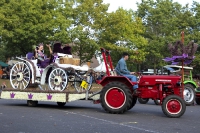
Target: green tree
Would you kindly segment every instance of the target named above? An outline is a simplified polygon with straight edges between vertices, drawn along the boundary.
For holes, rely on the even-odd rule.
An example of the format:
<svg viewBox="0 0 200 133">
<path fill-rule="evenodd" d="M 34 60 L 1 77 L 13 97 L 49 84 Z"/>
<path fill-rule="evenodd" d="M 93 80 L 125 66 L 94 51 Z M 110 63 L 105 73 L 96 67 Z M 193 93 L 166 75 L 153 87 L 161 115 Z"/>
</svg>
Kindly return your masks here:
<svg viewBox="0 0 200 133">
<path fill-rule="evenodd" d="M 200 28 L 200 5 L 199 3 L 194 1 L 192 6 L 191 10 L 193 13 L 194 19 L 192 21 L 190 20 L 191 25 L 190 30 L 190 34 L 188 36 L 197 43 L 200 44 L 200 32 L 199 34 Z M 199 74 L 200 72 L 200 49 L 199 47 L 195 55 L 195 58 L 191 65 L 192 66 L 194 67 L 193 72 L 195 74 Z"/>
<path fill-rule="evenodd" d="M 184 31 L 185 33 L 185 44 L 194 39 L 194 34 L 190 35 L 194 30 L 195 29 L 191 29 L 195 24 L 195 20 L 194 15 L 191 11 L 188 5 L 182 6 L 178 3 L 171 0 L 144 0 L 140 3 L 138 3 L 138 8 L 137 13 L 138 17 L 141 17 L 146 28 L 145 34 L 145 38 L 149 39 L 148 40 L 148 44 L 149 44 L 146 50 L 146 51 L 150 51 L 146 58 L 145 66 L 152 67 L 155 69 L 165 64 L 166 63 L 161 60 L 166 56 L 170 56 L 169 52 L 167 49 L 167 45 L 172 42 L 174 42 L 178 40 L 181 40 L 181 32 Z"/>
<path fill-rule="evenodd" d="M 104 18 L 103 25 L 104 25 L 100 30 L 99 44 L 107 49 L 111 50 L 111 54 L 113 58 L 114 66 L 117 62 L 121 57 L 122 53 L 123 52 L 129 52 L 131 56 L 130 60 L 130 64 L 136 63 L 144 61 L 147 52 L 144 51 L 147 44 L 146 40 L 143 36 L 145 29 L 140 18 L 134 16 L 134 12 L 131 10 L 128 11 L 123 9 L 124 8 L 120 8 L 115 12 L 109 13 L 106 18 L 105 20 Z M 132 66 L 129 67 L 133 67 L 133 64 Z"/>
<path fill-rule="evenodd" d="M 74 44 L 73 49 L 73 53 L 79 56 L 81 60 L 81 64 L 85 62 L 90 61 L 92 57 L 93 57 L 96 50 L 99 50 L 98 35 L 98 31 L 101 26 L 101 18 L 102 20 L 105 16 L 106 12 L 108 8 L 108 5 L 102 3 L 102 0 L 86 0 L 88 1 L 82 0 L 76 0 L 73 6 L 74 6 L 73 11 L 72 17 L 73 21 L 71 28 L 69 30 L 69 36 L 72 43 Z"/>
<path fill-rule="evenodd" d="M 59 30 L 60 33 L 66 33 L 66 28 L 63 28 L 68 26 L 70 26 L 70 22 L 64 17 L 63 16 L 62 12 L 59 12 L 61 7 L 62 1 L 60 0 L 55 1 L 53 0 L 17 0 L 19 1 L 13 0 L 6 0 L 5 2 L 1 4 L 1 21 L 3 26 L 3 30 L 0 31 L 3 43 L 4 42 L 6 43 L 5 48 L 7 49 L 6 56 L 9 56 L 24 55 L 29 51 L 33 50 L 33 45 L 35 45 L 41 42 L 47 43 L 50 40 L 56 40 L 62 38 L 62 37 L 59 38 L 57 34 Z"/>
</svg>

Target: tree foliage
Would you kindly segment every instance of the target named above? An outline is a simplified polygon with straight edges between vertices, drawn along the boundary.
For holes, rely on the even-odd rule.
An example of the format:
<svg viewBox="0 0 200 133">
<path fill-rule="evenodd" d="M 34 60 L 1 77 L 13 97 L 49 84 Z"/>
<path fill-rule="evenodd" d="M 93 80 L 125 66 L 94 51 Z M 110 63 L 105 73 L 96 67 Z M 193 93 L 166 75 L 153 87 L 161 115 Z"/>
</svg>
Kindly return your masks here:
<svg viewBox="0 0 200 133">
<path fill-rule="evenodd" d="M 111 54 L 113 58 L 114 63 L 118 63 L 116 62 L 121 58 L 122 52 L 129 52 L 131 59 L 131 64 L 135 63 L 140 61 L 142 62 L 146 56 L 147 52 L 144 51 L 145 48 L 147 43 L 145 38 L 143 36 L 145 30 L 143 25 L 141 19 L 137 17 L 135 17 L 134 12 L 130 10 L 129 11 L 122 9 L 124 8 L 120 8 L 115 12 L 109 13 L 106 19 L 104 20 L 103 25 L 104 25 L 99 32 L 100 34 L 99 40 L 99 44 L 104 47 L 111 50 Z"/>
<path fill-rule="evenodd" d="M 162 61 L 162 59 L 167 56 L 169 56 L 169 51 L 165 49 L 167 49 L 167 44 L 171 43 L 172 42 L 176 42 L 177 40 L 181 40 L 181 32 L 184 31 L 185 35 L 184 39 L 186 44 L 192 40 L 198 39 L 199 33 L 195 32 L 197 22 L 196 24 L 195 14 L 196 13 L 192 12 L 192 8 L 189 8 L 188 5 L 183 6 L 178 3 L 171 0 L 144 0 L 140 3 L 138 3 L 138 8 L 137 13 L 138 17 L 141 17 L 146 28 L 145 34 L 145 38 L 149 39 L 148 40 L 149 45 L 146 50 L 150 52 L 149 53 L 146 57 L 146 62 L 143 66 L 153 66 L 155 69 L 165 64 Z M 193 10 L 196 10 L 195 6 L 196 7 L 198 3 L 194 2 L 193 5 Z"/>
<path fill-rule="evenodd" d="M 54 25 L 53 20 L 56 5 L 55 1 L 51 0 L 46 0 L 42 1 L 38 0 L 21 0 L 17 1 L 13 0 L 7 0 L 2 6 L 3 17 L 2 21 L 4 29 L 1 31 L 2 39 L 6 44 L 6 49 L 9 49 L 8 53 L 6 54 L 11 55 L 15 55 L 24 54 L 28 51 L 32 50 L 32 45 L 39 43 L 39 42 L 48 40 L 47 37 L 53 33 L 53 28 L 52 26 Z"/>
<path fill-rule="evenodd" d="M 81 60 L 81 64 L 85 62 L 90 61 L 92 57 L 93 57 L 96 50 L 99 49 L 99 46 L 97 41 L 98 35 L 97 36 L 99 27 L 100 29 L 101 23 L 101 19 L 105 17 L 106 12 L 108 8 L 108 5 L 102 3 L 102 0 L 90 0 L 84 1 L 86 0 L 76 0 L 75 3 L 73 10 L 72 17 L 72 21 L 73 19 L 72 25 L 69 31 L 71 43 L 72 41 L 74 45 L 73 48 L 74 53 L 79 56 Z"/>
<path fill-rule="evenodd" d="M 110 13 L 107 12 L 109 6 L 108 4 L 104 4 L 102 0 L 41 0 L 0 0 L 0 17 L 1 21 L 0 26 L 0 60 L 5 60 L 6 57 L 24 55 L 28 52 L 33 50 L 33 46 L 41 42 L 47 43 L 51 41 L 60 41 L 64 43 L 73 43 L 73 54 L 77 54 L 81 59 L 81 63 L 87 62 L 94 56 L 94 52 L 101 47 L 111 50 L 111 57 L 112 55 L 114 66 L 121 57 L 122 52 L 129 52 L 130 56 L 129 65 L 131 69 L 136 68 L 134 64 L 140 64 L 144 70 L 144 68 L 157 68 L 162 66 L 166 63 L 161 60 L 165 57 L 170 56 L 170 53 L 167 49 L 167 45 L 181 39 L 181 32 L 184 31 L 184 45 L 188 44 L 191 40 L 198 44 L 200 43 L 200 21 L 200 4 L 195 0 L 190 8 L 189 5 L 182 5 L 172 0 L 144 0 L 140 3 L 137 3 L 138 7 L 137 11 L 127 10 L 120 8 L 117 10 Z M 200 67 L 199 61 L 200 49 L 198 48 L 194 62 L 190 64 L 196 68 Z"/>
</svg>

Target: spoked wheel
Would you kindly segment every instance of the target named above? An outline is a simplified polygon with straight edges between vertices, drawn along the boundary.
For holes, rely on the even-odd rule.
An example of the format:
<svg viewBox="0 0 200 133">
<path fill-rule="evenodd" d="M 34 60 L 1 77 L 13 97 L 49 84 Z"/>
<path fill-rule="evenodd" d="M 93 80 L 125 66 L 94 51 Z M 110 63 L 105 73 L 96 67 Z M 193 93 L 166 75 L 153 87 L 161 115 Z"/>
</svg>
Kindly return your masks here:
<svg viewBox="0 0 200 133">
<path fill-rule="evenodd" d="M 57 104 L 60 108 L 61 107 L 65 106 L 66 102 L 57 102 Z"/>
<path fill-rule="evenodd" d="M 30 69 L 26 63 L 23 62 L 19 62 L 15 64 L 12 68 L 10 72 L 10 81 L 12 88 L 17 89 L 22 89 L 20 90 L 26 89 L 30 82 L 31 76 L 31 74 Z"/>
<path fill-rule="evenodd" d="M 86 77 L 82 76 L 81 77 L 75 76 L 74 83 L 74 88 L 75 88 L 77 92 L 82 92 L 87 89 L 88 90 L 90 90 L 91 86 L 92 88 L 92 77 L 91 76 L 89 80 L 90 80 L 91 80 L 91 81 L 89 81 L 87 79 Z M 84 80 L 86 85 L 87 84 L 86 89 L 85 87 L 84 89 L 81 85 Z M 86 80 L 87 81 L 89 82 L 86 83 Z"/>
<path fill-rule="evenodd" d="M 110 82 L 103 88 L 101 94 L 100 93 L 101 104 L 105 111 L 109 112 L 110 113 L 116 113 L 118 114 L 123 113 L 129 109 L 130 109 L 132 102 L 132 97 L 130 89 L 124 84 L 120 82 Z"/>
<path fill-rule="evenodd" d="M 83 90 L 83 87 L 81 87 L 82 79 L 79 77 L 75 76 L 74 81 L 74 87 L 77 92 L 83 92 L 84 88 Z"/>
<path fill-rule="evenodd" d="M 132 99 L 132 103 L 129 109 L 128 110 L 132 109 L 135 105 L 137 101 L 137 97 L 133 97 Z"/>
<path fill-rule="evenodd" d="M 48 82 L 49 84 L 49 88 L 54 91 L 56 90 L 58 91 L 62 91 L 66 88 L 68 81 L 66 72 L 62 69 L 58 68 L 57 68 L 52 71 L 51 72 L 49 76 Z"/>
<path fill-rule="evenodd" d="M 163 101 L 162 108 L 163 113 L 168 117 L 175 118 L 181 117 L 184 113 L 186 109 L 186 105 L 184 100 L 180 97 L 176 95 L 171 95 L 167 96 Z"/>
<path fill-rule="evenodd" d="M 139 103 L 144 104 L 145 104 L 150 100 L 147 98 L 138 98 Z"/>
<path fill-rule="evenodd" d="M 184 87 L 184 98 L 186 105 L 192 105 L 194 103 L 195 97 L 195 93 L 194 89 L 196 89 L 190 84 L 185 84 Z"/>
</svg>

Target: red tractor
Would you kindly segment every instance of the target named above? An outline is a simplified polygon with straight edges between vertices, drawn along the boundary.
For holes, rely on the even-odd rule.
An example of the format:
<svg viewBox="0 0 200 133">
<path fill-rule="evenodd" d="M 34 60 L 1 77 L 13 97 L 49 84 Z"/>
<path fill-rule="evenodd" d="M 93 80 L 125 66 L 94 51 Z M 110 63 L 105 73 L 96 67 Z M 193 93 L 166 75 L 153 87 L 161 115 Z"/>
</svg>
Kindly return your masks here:
<svg viewBox="0 0 200 133">
<path fill-rule="evenodd" d="M 139 76 L 139 80 L 136 82 L 132 82 L 127 78 L 123 76 L 117 76 L 113 68 L 112 61 L 110 55 L 110 51 L 104 50 L 106 49 L 101 48 L 101 50 L 105 64 L 106 68 L 106 76 L 105 76 L 100 80 L 97 82 L 103 86 L 103 88 L 100 94 L 100 100 L 101 104 L 105 111 L 106 111 L 110 113 L 117 114 L 123 113 L 128 110 L 135 106 L 136 102 L 137 102 L 137 98 L 148 98 L 156 100 L 160 100 L 160 104 L 162 105 L 162 110 L 165 115 L 169 117 L 176 118 L 181 117 L 184 113 L 186 109 L 186 107 L 185 103 L 183 99 L 183 91 L 181 81 L 181 76 L 158 75 L 149 75 Z M 138 84 L 139 88 L 138 87 L 137 92 L 134 92 L 133 87 L 134 84 Z"/>
</svg>

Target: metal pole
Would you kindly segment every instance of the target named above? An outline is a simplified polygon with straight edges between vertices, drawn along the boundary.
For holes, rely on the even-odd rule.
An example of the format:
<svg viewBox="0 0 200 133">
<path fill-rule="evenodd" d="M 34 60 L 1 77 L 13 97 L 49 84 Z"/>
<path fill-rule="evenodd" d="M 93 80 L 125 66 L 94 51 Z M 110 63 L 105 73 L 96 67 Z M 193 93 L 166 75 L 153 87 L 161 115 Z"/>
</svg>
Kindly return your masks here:
<svg viewBox="0 0 200 133">
<path fill-rule="evenodd" d="M 110 73 L 108 67 L 106 56 L 105 51 L 107 51 L 103 48 L 101 48 L 101 50 L 104 61 L 106 69 L 107 76 L 110 76 Z"/>
<path fill-rule="evenodd" d="M 183 95 L 184 91 L 184 68 L 183 70 L 184 63 L 184 59 L 182 59 L 182 98 L 184 98 L 184 93 Z M 183 46 L 184 44 L 184 31 L 181 32 L 181 38 L 182 36 L 181 40 Z"/>
</svg>

